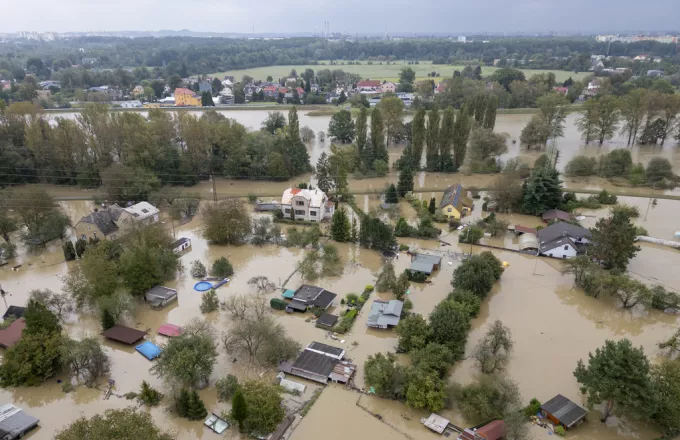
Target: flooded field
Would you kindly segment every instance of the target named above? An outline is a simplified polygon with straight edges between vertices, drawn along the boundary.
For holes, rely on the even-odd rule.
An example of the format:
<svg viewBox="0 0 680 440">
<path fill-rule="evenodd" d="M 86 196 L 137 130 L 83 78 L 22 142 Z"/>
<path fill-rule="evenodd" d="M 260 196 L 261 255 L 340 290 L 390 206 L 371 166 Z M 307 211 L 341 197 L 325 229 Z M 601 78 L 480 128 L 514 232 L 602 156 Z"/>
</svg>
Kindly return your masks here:
<svg viewBox="0 0 680 440">
<path fill-rule="evenodd" d="M 525 402 L 534 396 L 543 402 L 559 392 L 579 403 L 583 401 L 572 373 L 578 361 L 609 339 L 629 338 L 653 359 L 659 354 L 655 344 L 673 332 L 679 323 L 677 317 L 643 309 L 623 310 L 607 298 L 597 300 L 572 287 L 572 278 L 560 272 L 560 262 L 505 251 L 493 253 L 510 264 L 474 321 L 467 348 L 469 352 L 491 322 L 499 318 L 511 329 L 516 345 L 507 373 L 519 384 Z M 186 225 L 175 227 L 175 235 L 192 239 L 192 249 L 180 257 L 185 270 L 166 286 L 178 289 L 178 302 L 157 312 L 140 303 L 136 315 L 125 324 L 149 331 L 149 339 L 161 345 L 165 338 L 156 334 L 156 329 L 165 322 L 182 325 L 199 316 L 211 322 L 220 335 L 226 328 L 229 319 L 223 311 L 200 315 L 200 293 L 193 290 L 194 279 L 187 274 L 190 262 L 199 258 L 206 265 L 222 255 L 228 257 L 236 270 L 231 282 L 216 291 L 221 300 L 230 295 L 253 292 L 246 282 L 253 276 L 265 275 L 279 285 L 292 274 L 305 251 L 268 246 L 210 246 L 203 240 L 200 216 Z M 148 371 L 151 364 L 130 347 L 101 339 L 112 361 L 110 378 L 116 381 L 116 395 L 104 401 L 104 383 L 98 390 L 81 387 L 66 395 L 55 377 L 39 387 L 0 390 L 0 402 L 14 402 L 41 419 L 41 428 L 30 435 L 32 440 L 50 439 L 53 432 L 81 415 L 89 416 L 109 408 L 120 408 L 133 404 L 119 396 L 138 389 L 142 379 L 162 389 L 164 384 Z M 405 434 L 414 439 L 436 438 L 418 422 L 424 413 L 407 408 L 404 404 L 361 395 L 337 386 L 329 386 L 295 431 L 292 440 L 313 440 L 323 428 L 330 438 L 400 438 Z M 20 249 L 20 257 L 0 269 L 0 283 L 9 292 L 2 310 L 9 305 L 25 305 L 31 289 L 61 289 L 61 279 L 75 262 L 64 263 L 60 242 L 54 242 L 36 253 Z M 363 309 L 350 332 L 343 336 L 345 342 L 331 341 L 303 315 L 272 312 L 290 335 L 304 345 L 316 340 L 343 347 L 359 367 L 355 383 L 363 387 L 363 362 L 372 353 L 394 351 L 397 341 L 395 332 L 366 328 L 367 308 Z M 333 312 L 340 312 L 339 300 L 348 293 L 360 293 L 366 284 L 373 284 L 383 262 L 380 254 L 351 245 L 337 244 L 345 265 L 342 276 L 318 279 L 314 283 L 338 294 Z M 679 282 L 676 268 L 680 263 L 680 252 L 646 244 L 630 265 L 630 273 L 651 285 L 659 283 L 673 289 Z M 653 439 L 654 429 L 614 417 L 602 425 L 594 413 L 588 423 L 569 433 L 569 438 L 612 440 L 618 438 Z M 441 270 L 432 277 L 432 284 L 412 284 L 409 297 L 416 313 L 427 315 L 449 293 L 452 274 L 459 261 L 445 256 Z M 158 424 L 177 433 L 178 439 L 210 438 L 214 435 L 199 423 L 182 420 L 169 410 L 167 397 L 163 405 L 150 411 Z M 636 222 L 646 227 L 651 235 L 669 238 L 680 202 L 661 200 Z M 273 373 L 228 359 L 220 345 L 220 356 L 210 383 L 229 373 L 245 378 Z M 457 232 L 444 232 L 441 239 L 452 244 L 441 248 L 435 240 L 399 239 L 401 243 L 417 248 L 456 252 L 481 252 L 484 247 L 457 246 Z M 99 316 L 87 313 L 71 317 L 64 329 L 74 338 L 100 333 Z M 478 373 L 472 360 L 457 363 L 451 371 L 450 381 L 469 383 Z M 91 210 L 91 201 L 60 202 L 74 222 Z M 218 402 L 214 387 L 199 392 L 209 410 L 217 412 L 228 407 Z M 507 221 L 533 227 L 540 223 L 537 217 L 502 214 Z M 375 195 L 357 196 L 357 205 L 370 209 L 377 207 Z M 589 212 L 584 224 L 590 227 L 607 209 Z M 395 261 L 397 274 L 411 263 L 403 253 Z M 408 203 L 401 203 L 402 215 L 415 221 L 415 211 Z M 455 411 L 442 412 L 459 426 L 468 423 Z M 646 208 L 644 199 L 621 198 L 623 202 Z M 477 200 L 470 221 L 482 216 L 481 200 Z M 295 273 L 287 284 L 294 288 L 304 281 Z M 548 435 L 541 429 L 533 430 L 534 439 Z M 390 299 L 390 294 L 373 293 L 372 298 Z M 440 193 L 422 193 L 423 200 L 433 196 L 439 200 Z M 8 268 L 17 264 L 24 264 L 16 273 Z M 383 422 L 370 415 L 367 411 L 382 415 Z M 508 244 L 512 237 L 499 238 Z"/>
</svg>

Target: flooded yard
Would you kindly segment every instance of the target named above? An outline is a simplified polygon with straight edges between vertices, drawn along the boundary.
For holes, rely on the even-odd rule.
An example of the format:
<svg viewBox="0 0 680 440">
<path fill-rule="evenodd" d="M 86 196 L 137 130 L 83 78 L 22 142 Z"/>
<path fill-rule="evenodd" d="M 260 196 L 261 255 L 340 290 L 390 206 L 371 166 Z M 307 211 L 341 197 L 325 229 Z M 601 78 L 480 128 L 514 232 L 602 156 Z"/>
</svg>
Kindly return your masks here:
<svg viewBox="0 0 680 440">
<path fill-rule="evenodd" d="M 468 344 L 469 352 L 490 323 L 499 318 L 511 329 L 516 345 L 507 372 L 519 385 L 524 401 L 536 397 L 543 402 L 559 392 L 579 403 L 582 398 L 572 373 L 578 361 L 609 339 L 629 338 L 653 359 L 657 356 L 656 343 L 673 332 L 678 325 L 678 318 L 655 311 L 621 309 L 609 299 L 593 299 L 572 286 L 572 278 L 559 272 L 560 263 L 511 252 L 493 252 L 510 265 L 473 322 Z M 165 285 L 178 289 L 178 302 L 157 312 L 140 303 L 135 316 L 126 324 L 149 331 L 148 339 L 160 345 L 165 340 L 155 332 L 165 322 L 183 325 L 200 315 L 200 293 L 193 290 L 194 279 L 187 274 L 190 261 L 198 259 L 207 264 L 221 256 L 227 256 L 236 270 L 231 282 L 217 290 L 219 297 L 253 292 L 246 282 L 253 276 L 265 275 L 279 285 L 292 273 L 303 255 L 303 250 L 264 246 L 209 246 L 201 236 L 200 217 L 175 229 L 176 236 L 191 238 L 193 247 L 180 258 L 185 269 L 177 279 Z M 115 395 L 104 401 L 104 383 L 99 390 L 81 387 L 68 394 L 63 392 L 57 378 L 49 379 L 41 387 L 0 390 L 0 400 L 14 402 L 41 419 L 42 428 L 30 435 L 32 439 L 48 439 L 53 432 L 81 415 L 89 416 L 109 408 L 122 408 L 132 403 L 119 396 L 138 389 L 142 379 L 162 389 L 163 383 L 148 371 L 151 363 L 130 347 L 101 339 L 112 361 L 110 378 L 116 381 Z M 340 436 L 397 438 L 404 433 L 417 440 L 435 437 L 418 422 L 423 412 L 409 409 L 404 404 L 358 394 L 335 385 L 327 388 L 293 434 L 293 440 L 312 440 L 322 427 Z M 394 351 L 397 341 L 395 331 L 370 329 L 366 326 L 367 312 L 366 307 L 342 342 L 326 340 L 326 333 L 307 320 L 309 315 L 274 312 L 276 319 L 304 346 L 315 340 L 343 347 L 358 366 L 356 384 L 363 386 L 363 363 L 368 356 L 377 352 Z M 8 291 L 7 305 L 25 305 L 30 290 L 40 288 L 61 289 L 61 279 L 74 263 L 63 263 L 60 243 L 51 243 L 43 252 L 22 254 L 18 260 L 24 264 L 17 273 L 10 270 L 11 264 L 0 268 L 3 288 Z M 337 244 L 345 265 L 342 276 L 318 279 L 312 282 L 338 294 L 333 313 L 340 312 L 340 299 L 348 293 L 360 293 L 367 284 L 373 284 L 382 264 L 382 255 L 353 245 Z M 641 274 L 647 282 L 676 286 L 678 279 L 672 268 L 680 264 L 680 253 L 664 248 L 644 244 L 642 250 L 630 265 L 631 273 Z M 427 315 L 449 293 L 452 274 L 459 261 L 445 256 L 441 269 L 432 278 L 432 284 L 412 284 L 409 296 L 414 305 L 413 312 Z M 568 437 L 577 439 L 652 438 L 656 435 L 650 428 L 612 417 L 604 426 L 593 413 L 588 423 L 571 432 Z M 163 405 L 150 411 L 160 425 L 177 433 L 179 439 L 209 438 L 213 435 L 198 422 L 188 422 L 167 411 L 167 398 Z M 241 378 L 273 374 L 240 362 L 232 363 L 220 346 L 220 356 L 210 383 L 230 372 Z M 71 317 L 65 327 L 70 336 L 79 338 L 100 333 L 99 317 L 88 313 Z M 458 247 L 456 233 L 446 233 L 441 237 L 453 245 L 440 247 L 436 241 L 404 239 L 398 241 L 414 248 L 469 252 L 470 246 Z M 668 229 L 663 220 L 674 202 L 663 201 L 648 216 L 646 225 L 652 234 Z M 468 383 L 478 371 L 471 359 L 455 364 L 450 373 L 450 381 Z M 228 407 L 218 402 L 214 386 L 199 392 L 208 409 L 217 412 Z M 75 220 L 90 208 L 88 202 L 62 202 L 63 207 Z M 214 312 L 204 316 L 221 334 L 229 320 L 224 312 Z M 535 226 L 537 218 L 522 216 L 507 216 L 508 221 Z M 397 274 L 409 266 L 409 258 L 403 253 L 395 261 Z M 443 415 L 459 425 L 468 423 L 454 411 L 443 411 Z M 294 288 L 304 282 L 296 272 L 287 285 Z M 390 299 L 390 294 L 373 293 L 372 298 Z M 482 215 L 476 201 L 472 219 Z M 536 439 L 548 434 L 539 429 L 533 431 Z M 383 416 L 382 422 L 361 408 Z M 486 249 L 473 245 L 475 253 Z"/>
</svg>

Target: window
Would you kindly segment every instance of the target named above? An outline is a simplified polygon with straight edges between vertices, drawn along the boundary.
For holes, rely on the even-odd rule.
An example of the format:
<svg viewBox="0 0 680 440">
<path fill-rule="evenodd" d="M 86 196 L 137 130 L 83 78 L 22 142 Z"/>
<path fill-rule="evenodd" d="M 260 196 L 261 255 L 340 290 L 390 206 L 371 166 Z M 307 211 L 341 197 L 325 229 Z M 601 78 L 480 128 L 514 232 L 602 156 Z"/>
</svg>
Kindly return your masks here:
<svg viewBox="0 0 680 440">
<path fill-rule="evenodd" d="M 564 248 L 565 251 L 568 250 L 568 245 L 565 245 Z"/>
<path fill-rule="evenodd" d="M 296 201 L 296 206 L 304 206 L 304 201 Z"/>
<path fill-rule="evenodd" d="M 84 234 L 82 234 L 81 238 L 84 240 L 86 240 L 86 235 Z"/>
<path fill-rule="evenodd" d="M 286 214 L 290 214 L 291 210 L 291 209 L 286 208 L 285 211 Z"/>
<path fill-rule="evenodd" d="M 309 214 L 311 216 L 316 216 L 316 211 L 310 211 Z"/>
<path fill-rule="evenodd" d="M 449 211 L 449 213 L 453 211 L 453 210 L 450 206 L 447 210 L 448 213 Z"/>
<path fill-rule="evenodd" d="M 566 255 L 562 255 L 562 258 L 565 259 L 566 259 L 567 256 Z"/>
<path fill-rule="evenodd" d="M 295 210 L 295 215 L 299 215 L 303 216 L 305 215 L 305 211 L 303 210 Z"/>
<path fill-rule="evenodd" d="M 148 213 L 149 212 L 148 209 L 145 208 L 141 210 L 143 213 Z"/>
</svg>

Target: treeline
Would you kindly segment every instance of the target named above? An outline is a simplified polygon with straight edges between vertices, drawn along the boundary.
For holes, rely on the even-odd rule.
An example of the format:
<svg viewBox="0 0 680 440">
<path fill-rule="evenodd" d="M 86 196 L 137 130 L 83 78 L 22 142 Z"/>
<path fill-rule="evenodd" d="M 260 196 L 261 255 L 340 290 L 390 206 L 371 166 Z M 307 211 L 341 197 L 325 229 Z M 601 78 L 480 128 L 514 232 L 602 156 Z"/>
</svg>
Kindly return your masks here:
<svg viewBox="0 0 680 440">
<path fill-rule="evenodd" d="M 487 42 L 477 41 L 462 43 L 444 39 L 386 41 L 365 39 L 336 42 L 315 38 L 290 38 L 278 40 L 257 40 L 183 37 L 145 38 L 82 37 L 50 42 L 14 42 L 0 45 L 0 73 L 18 79 L 26 72 L 34 73 L 46 80 L 51 72 L 83 64 L 83 58 L 91 62 L 90 66 L 108 69 L 146 67 L 153 70 L 153 77 L 166 77 L 175 74 L 185 77 L 190 75 L 273 65 L 313 64 L 325 60 L 431 60 L 441 64 L 477 60 L 489 65 L 496 59 L 509 60 L 521 60 L 528 68 L 545 68 L 567 70 L 587 70 L 590 66 L 590 54 L 608 54 L 614 56 L 635 56 L 641 54 L 678 59 L 677 46 L 649 41 L 625 44 L 619 42 L 601 43 L 585 38 L 532 38 L 492 39 Z"/>
<path fill-rule="evenodd" d="M 151 108 L 148 118 L 136 113 L 110 112 L 105 104 L 90 104 L 73 120 L 58 118 L 52 124 L 38 106 L 28 103 L 15 103 L 6 108 L 0 100 L 0 186 L 28 183 L 46 183 L 87 187 L 107 186 L 114 200 L 146 200 L 151 191 L 162 185 L 192 185 L 213 175 L 239 179 L 284 180 L 311 170 L 307 151 L 300 137 L 299 123 L 296 108 L 290 110 L 287 123 L 284 119 L 280 129 L 273 133 L 265 131 L 249 132 L 244 126 L 211 110 L 198 117 L 186 112 L 170 113 Z"/>
<path fill-rule="evenodd" d="M 417 313 L 404 315 L 396 329 L 398 340 L 397 351 L 408 355 L 410 362 L 406 365 L 398 360 L 393 353 L 370 355 L 364 363 L 365 383 L 380 397 L 405 401 L 408 406 L 433 412 L 438 412 L 445 408 L 458 407 L 469 420 L 481 422 L 500 417 L 505 420 L 507 433 L 512 434 L 512 438 L 521 438 L 526 429 L 526 422 L 519 414 L 521 407 L 521 398 L 517 385 L 503 374 L 513 347 L 510 330 L 497 321 L 491 325 L 485 335 L 469 356 L 475 359 L 481 373 L 478 380 L 466 386 L 446 383 L 451 366 L 466 357 L 466 347 L 472 319 L 479 314 L 481 305 L 503 273 L 501 262 L 490 252 L 482 252 L 463 262 L 454 272 L 452 281 L 453 291 L 437 305 L 427 319 Z M 390 290 L 397 296 L 409 285 L 401 283 L 402 277 L 395 281 L 391 263 L 386 263 L 378 279 L 379 290 Z"/>
</svg>

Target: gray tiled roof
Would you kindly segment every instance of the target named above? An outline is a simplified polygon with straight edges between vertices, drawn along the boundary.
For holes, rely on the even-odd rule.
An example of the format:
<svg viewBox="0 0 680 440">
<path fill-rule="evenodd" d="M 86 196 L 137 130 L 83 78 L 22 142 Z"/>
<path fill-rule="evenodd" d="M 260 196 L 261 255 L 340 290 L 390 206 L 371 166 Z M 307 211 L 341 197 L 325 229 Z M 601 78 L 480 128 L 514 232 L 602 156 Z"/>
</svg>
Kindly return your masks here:
<svg viewBox="0 0 680 440">
<path fill-rule="evenodd" d="M 586 416 L 588 412 L 583 408 L 579 406 L 564 396 L 559 394 L 542 405 L 541 404 L 541 409 L 551 414 L 560 421 L 560 423 L 568 427 L 569 427 L 582 418 Z"/>
<path fill-rule="evenodd" d="M 103 234 L 107 235 L 118 230 L 118 227 L 115 222 L 119 219 L 123 209 L 114 204 L 105 209 L 94 212 L 82 218 L 81 221 L 85 223 L 89 223 L 95 225 Z"/>
<path fill-rule="evenodd" d="M 399 323 L 402 309 L 403 307 L 403 302 L 396 300 L 392 300 L 388 302 L 376 300 L 372 304 L 370 313 L 367 320 L 367 326 L 395 326 Z"/>
<path fill-rule="evenodd" d="M 577 239 L 580 238 L 590 238 L 591 234 L 589 230 L 583 227 L 564 222 L 558 222 L 538 230 L 537 234 L 540 242 L 544 242 L 547 243 L 563 237 L 569 237 Z"/>
</svg>

